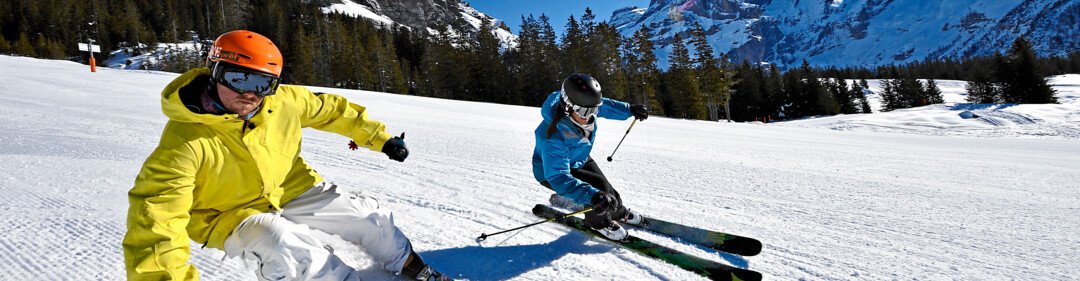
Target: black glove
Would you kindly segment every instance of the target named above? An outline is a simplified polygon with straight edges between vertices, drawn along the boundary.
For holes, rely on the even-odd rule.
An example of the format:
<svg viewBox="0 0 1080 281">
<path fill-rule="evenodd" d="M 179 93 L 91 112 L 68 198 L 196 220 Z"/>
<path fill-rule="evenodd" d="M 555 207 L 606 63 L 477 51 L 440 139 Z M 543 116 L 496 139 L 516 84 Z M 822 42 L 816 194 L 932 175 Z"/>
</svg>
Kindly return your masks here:
<svg viewBox="0 0 1080 281">
<path fill-rule="evenodd" d="M 648 118 L 648 110 L 644 105 L 640 104 L 635 104 L 630 107 L 630 110 L 634 117 L 639 120 L 644 120 Z"/>
<path fill-rule="evenodd" d="M 592 209 L 598 214 L 604 217 L 610 217 L 606 214 L 614 213 L 613 212 L 618 209 L 618 202 L 616 198 L 613 194 L 601 191 L 594 195 L 591 199 Z"/>
<path fill-rule="evenodd" d="M 387 140 L 382 149 L 382 152 L 386 154 L 390 159 L 402 162 L 406 159 L 409 153 L 404 141 L 404 132 L 399 136 L 393 137 Z"/>
</svg>

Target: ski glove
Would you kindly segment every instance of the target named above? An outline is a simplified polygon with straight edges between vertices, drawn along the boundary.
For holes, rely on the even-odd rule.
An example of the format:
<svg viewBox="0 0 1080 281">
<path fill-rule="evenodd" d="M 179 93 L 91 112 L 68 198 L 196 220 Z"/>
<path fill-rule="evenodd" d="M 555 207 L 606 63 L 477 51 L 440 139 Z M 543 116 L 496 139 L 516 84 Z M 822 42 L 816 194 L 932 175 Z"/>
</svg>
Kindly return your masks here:
<svg viewBox="0 0 1080 281">
<path fill-rule="evenodd" d="M 382 149 L 382 152 L 386 154 L 390 159 L 402 162 L 407 158 L 409 152 L 405 144 L 404 139 L 405 134 L 403 132 L 400 136 L 396 136 L 391 138 L 387 140 Z"/>
<path fill-rule="evenodd" d="M 630 107 L 630 110 L 634 117 L 638 120 L 644 121 L 644 120 L 648 118 L 648 110 L 644 105 L 640 104 L 635 104 Z"/>
</svg>

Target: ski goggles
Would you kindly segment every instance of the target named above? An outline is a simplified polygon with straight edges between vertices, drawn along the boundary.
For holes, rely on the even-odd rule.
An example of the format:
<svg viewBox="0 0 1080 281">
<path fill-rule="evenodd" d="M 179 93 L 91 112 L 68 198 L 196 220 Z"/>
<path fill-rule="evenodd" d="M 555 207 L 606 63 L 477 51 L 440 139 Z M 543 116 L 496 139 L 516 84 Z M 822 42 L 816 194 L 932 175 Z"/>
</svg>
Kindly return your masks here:
<svg viewBox="0 0 1080 281">
<path fill-rule="evenodd" d="M 565 94 L 561 92 L 561 95 L 563 102 L 567 107 L 568 113 L 572 111 L 576 113 L 581 117 L 585 119 L 589 119 L 596 116 L 599 110 L 599 106 L 587 107 L 573 104 Z"/>
<path fill-rule="evenodd" d="M 263 97 L 274 94 L 279 84 L 279 77 L 272 75 L 240 67 L 222 63 L 218 63 L 214 70 L 212 77 L 218 83 L 240 94 L 251 92 L 260 97 Z"/>
<path fill-rule="evenodd" d="M 598 112 L 599 107 L 584 107 L 570 104 L 569 107 L 570 111 L 577 113 L 581 117 L 585 119 L 589 119 L 595 117 Z"/>
</svg>

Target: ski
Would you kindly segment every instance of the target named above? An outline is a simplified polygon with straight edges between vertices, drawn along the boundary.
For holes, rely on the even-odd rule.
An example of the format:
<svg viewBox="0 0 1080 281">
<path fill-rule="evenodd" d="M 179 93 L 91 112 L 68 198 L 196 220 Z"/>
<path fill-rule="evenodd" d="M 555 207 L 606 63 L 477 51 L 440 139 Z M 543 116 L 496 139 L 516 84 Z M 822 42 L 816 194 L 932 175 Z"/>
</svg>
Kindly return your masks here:
<svg viewBox="0 0 1080 281">
<path fill-rule="evenodd" d="M 639 225 L 629 224 L 623 224 L 680 240 L 689 243 L 733 254 L 745 256 L 753 256 L 759 254 L 762 248 L 762 244 L 759 240 L 747 237 L 703 229 L 658 219 L 638 213 L 644 219 Z M 584 209 L 582 205 L 577 204 L 562 196 L 552 195 L 549 201 L 553 206 L 573 211 Z"/>
<path fill-rule="evenodd" d="M 619 245 L 631 251 L 663 261 L 714 280 L 741 280 L 754 281 L 763 279 L 761 274 L 751 270 L 739 268 L 698 257 L 629 235 L 622 240 L 611 240 L 587 226 L 582 218 L 572 216 L 554 220 L 568 227 L 576 229 L 602 239 Z M 534 214 L 542 218 L 550 219 L 564 216 L 566 213 L 542 204 L 538 204 L 531 210 Z"/>
<path fill-rule="evenodd" d="M 653 218 L 645 215 L 641 215 L 643 220 L 640 225 L 624 224 L 659 234 L 679 239 L 686 242 L 733 254 L 745 256 L 753 256 L 759 254 L 762 248 L 761 242 L 755 239 L 721 232 L 712 231 Z"/>
</svg>

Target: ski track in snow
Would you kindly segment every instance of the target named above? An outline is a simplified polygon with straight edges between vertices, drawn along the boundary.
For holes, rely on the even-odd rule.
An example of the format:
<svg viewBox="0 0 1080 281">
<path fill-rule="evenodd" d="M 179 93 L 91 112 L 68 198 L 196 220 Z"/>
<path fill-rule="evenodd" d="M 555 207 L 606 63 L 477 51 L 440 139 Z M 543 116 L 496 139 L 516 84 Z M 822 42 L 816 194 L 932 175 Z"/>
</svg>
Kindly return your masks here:
<svg viewBox="0 0 1080 281">
<path fill-rule="evenodd" d="M 664 219 L 761 239 L 765 247 L 759 256 L 743 257 L 711 251 L 641 231 L 633 232 L 646 239 L 706 258 L 762 272 L 768 280 L 990 279 L 1059 280 L 1080 278 L 1080 217 L 1080 142 L 1057 135 L 998 133 L 991 128 L 969 128 L 960 135 L 984 135 L 992 137 L 938 136 L 857 129 L 848 132 L 811 126 L 714 123 L 653 117 L 634 128 L 612 162 L 605 161 L 630 122 L 603 120 L 593 155 L 632 209 Z M 702 280 L 696 275 L 551 223 L 494 237 L 479 245 L 472 240 L 477 236 L 538 221 L 529 211 L 534 203 L 545 203 L 550 194 L 531 177 L 532 132 L 540 118 L 536 108 L 443 100 L 340 89 L 312 88 L 317 91 L 339 93 L 368 108 L 370 117 L 385 122 L 390 133 L 404 132 L 412 155 L 403 163 L 393 162 L 378 152 L 348 150 L 346 137 L 306 129 L 302 155 L 314 168 L 345 191 L 373 196 L 393 212 L 396 222 L 430 263 L 457 278 L 476 280 Z M 0 280 L 124 280 L 123 258 L 120 244 L 126 229 L 127 193 L 142 163 L 156 145 L 165 121 L 158 93 L 176 74 L 105 69 L 93 74 L 77 63 L 0 56 L 0 76 L 7 78 L 0 91 L 0 195 L 0 268 L 6 273 Z M 193 261 L 205 280 L 254 280 L 253 265 L 192 243 Z M 359 247 L 327 234 L 317 235 L 370 280 L 401 280 L 369 262 Z M 1031 107 L 1013 115 L 989 115 L 997 120 L 1016 124 L 1057 122 L 1076 126 L 1080 120 L 1074 111 L 1054 120 L 1029 114 Z M 862 124 L 890 126 L 911 132 L 911 126 L 867 119 Z M 960 130 L 943 125 L 933 130 Z"/>
</svg>

